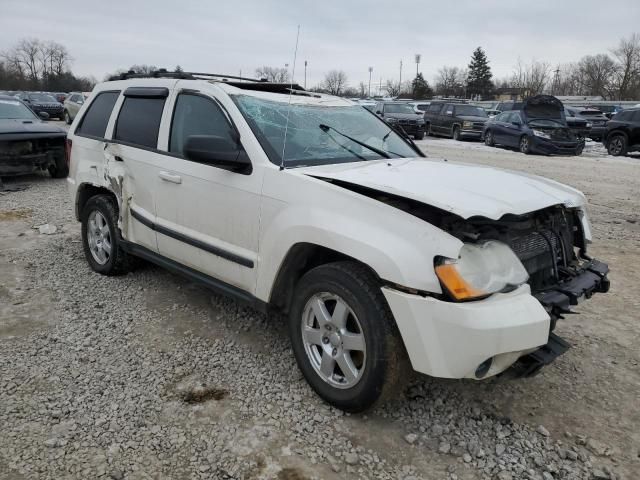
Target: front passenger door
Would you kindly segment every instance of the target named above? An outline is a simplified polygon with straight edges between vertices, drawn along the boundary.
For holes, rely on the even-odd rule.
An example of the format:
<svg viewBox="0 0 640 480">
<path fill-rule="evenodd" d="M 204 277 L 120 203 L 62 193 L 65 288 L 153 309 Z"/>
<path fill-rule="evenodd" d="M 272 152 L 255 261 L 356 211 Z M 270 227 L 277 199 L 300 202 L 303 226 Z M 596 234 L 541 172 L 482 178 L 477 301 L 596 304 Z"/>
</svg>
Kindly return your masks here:
<svg viewBox="0 0 640 480">
<path fill-rule="evenodd" d="M 243 173 L 227 170 L 215 165 L 191 160 L 185 155 L 184 148 L 187 139 L 193 135 L 210 135 L 237 140 L 239 136 L 227 113 L 218 101 L 210 96 L 191 90 L 176 93 L 168 140 L 168 153 L 163 158 L 157 181 L 157 241 L 160 254 L 230 285 L 252 292 L 255 288 L 255 273 L 257 269 L 260 197 L 263 169 L 258 169 Z"/>
</svg>

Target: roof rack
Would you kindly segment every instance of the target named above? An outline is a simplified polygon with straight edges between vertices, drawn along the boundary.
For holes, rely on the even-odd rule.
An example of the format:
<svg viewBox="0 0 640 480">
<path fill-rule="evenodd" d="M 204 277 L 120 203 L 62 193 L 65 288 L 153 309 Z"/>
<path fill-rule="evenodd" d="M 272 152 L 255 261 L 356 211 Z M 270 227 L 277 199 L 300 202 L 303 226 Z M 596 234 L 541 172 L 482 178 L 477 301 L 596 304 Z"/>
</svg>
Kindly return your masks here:
<svg viewBox="0 0 640 480">
<path fill-rule="evenodd" d="M 142 73 L 138 73 L 133 70 L 120 74 L 109 77 L 108 81 L 125 80 L 135 78 L 164 78 L 187 79 L 219 79 L 224 82 L 231 80 L 235 80 L 258 83 L 265 83 L 269 81 L 265 78 L 257 79 L 243 77 L 230 75 L 209 73 L 190 72 L 174 71 L 172 72 L 162 68 L 146 74 Z"/>
</svg>

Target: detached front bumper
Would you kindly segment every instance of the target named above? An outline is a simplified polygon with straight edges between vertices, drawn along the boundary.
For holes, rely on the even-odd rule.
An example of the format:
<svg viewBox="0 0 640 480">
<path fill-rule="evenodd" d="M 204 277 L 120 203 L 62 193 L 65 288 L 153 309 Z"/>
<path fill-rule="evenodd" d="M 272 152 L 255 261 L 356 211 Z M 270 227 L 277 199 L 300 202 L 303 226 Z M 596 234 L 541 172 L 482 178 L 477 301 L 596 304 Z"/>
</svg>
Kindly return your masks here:
<svg viewBox="0 0 640 480">
<path fill-rule="evenodd" d="M 509 293 L 497 294 L 482 300 L 467 302 L 449 302 L 398 291 L 388 287 L 382 289 L 394 316 L 413 367 L 417 371 L 431 376 L 447 378 L 469 378 L 482 379 L 498 374 L 513 366 L 517 376 L 531 376 L 567 350 L 569 345 L 551 332 L 557 319 L 570 311 L 570 307 L 598 292 L 605 292 L 609 290 L 608 266 L 596 260 L 591 260 L 575 271 L 574 277 L 532 296 L 529 285 L 524 285 Z"/>
</svg>

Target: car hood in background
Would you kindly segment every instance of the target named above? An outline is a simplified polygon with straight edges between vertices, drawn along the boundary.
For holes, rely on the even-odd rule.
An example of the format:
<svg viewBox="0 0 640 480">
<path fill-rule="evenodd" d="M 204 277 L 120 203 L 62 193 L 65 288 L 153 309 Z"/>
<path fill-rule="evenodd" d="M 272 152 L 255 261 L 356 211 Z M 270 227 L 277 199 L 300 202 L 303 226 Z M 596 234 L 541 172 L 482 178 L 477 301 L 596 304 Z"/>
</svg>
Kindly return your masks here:
<svg viewBox="0 0 640 480">
<path fill-rule="evenodd" d="M 57 126 L 48 124 L 36 119 L 32 121 L 20 119 L 0 119 L 0 134 L 5 134 L 46 133 L 66 135 L 66 131 Z"/>
<path fill-rule="evenodd" d="M 463 218 L 478 216 L 496 220 L 507 214 L 524 214 L 562 203 L 568 207 L 578 207 L 586 204 L 584 195 L 577 190 L 546 178 L 477 165 L 451 163 L 443 160 L 416 158 L 398 159 L 298 168 L 292 171 L 317 178 L 334 180 L 362 186 L 398 196 L 412 199 L 455 214 Z"/>
<path fill-rule="evenodd" d="M 548 119 L 564 121 L 564 107 L 561 101 L 555 97 L 550 95 L 536 95 L 525 100 L 522 107 L 522 110 L 529 120 L 538 119 Z"/>
</svg>

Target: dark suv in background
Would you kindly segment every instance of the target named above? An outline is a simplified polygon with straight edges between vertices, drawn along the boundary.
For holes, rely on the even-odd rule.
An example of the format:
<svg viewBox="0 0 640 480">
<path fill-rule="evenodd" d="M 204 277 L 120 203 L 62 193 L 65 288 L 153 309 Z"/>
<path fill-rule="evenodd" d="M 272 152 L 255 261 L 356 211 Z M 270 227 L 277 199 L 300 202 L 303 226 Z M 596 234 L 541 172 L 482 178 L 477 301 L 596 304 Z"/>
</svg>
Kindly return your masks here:
<svg viewBox="0 0 640 480">
<path fill-rule="evenodd" d="M 586 136 L 595 141 L 601 141 L 606 128 L 606 125 L 609 119 L 599 110 L 594 108 L 580 107 L 573 107 L 567 106 L 566 109 L 572 117 L 580 117 L 592 124 Z"/>
<path fill-rule="evenodd" d="M 45 93 L 33 92 L 24 92 L 17 95 L 17 97 L 25 103 L 35 113 L 40 116 L 41 112 L 45 112 L 49 118 L 55 117 L 62 121 L 63 117 L 63 105 L 50 95 Z"/>
<path fill-rule="evenodd" d="M 632 151 L 636 151 L 640 150 L 640 108 L 630 108 L 616 114 L 607 124 L 604 134 L 604 144 L 609 154 L 615 156 L 623 156 Z"/>
<path fill-rule="evenodd" d="M 465 138 L 481 139 L 484 126 L 488 118 L 487 113 L 481 108 L 473 105 L 461 103 L 435 102 L 432 101 L 424 115 L 426 130 L 428 135 L 441 135 L 450 137 L 456 140 L 461 140 Z"/>
<path fill-rule="evenodd" d="M 375 113 L 391 125 L 395 127 L 400 127 L 409 135 L 413 135 L 416 140 L 423 140 L 425 133 L 425 123 L 422 112 L 416 112 L 413 106 L 406 102 L 378 102 L 375 107 Z"/>
</svg>

